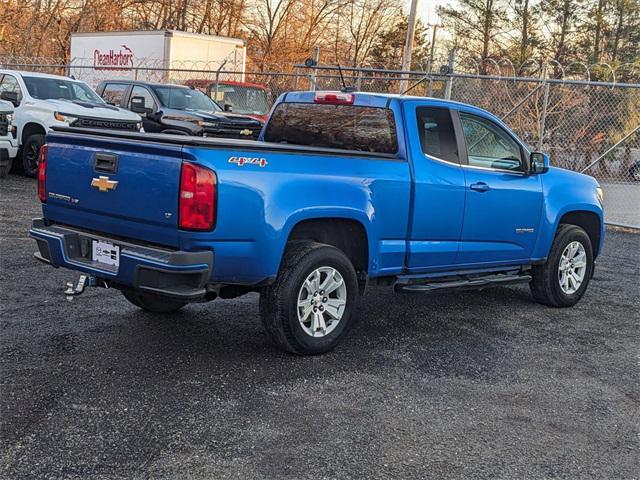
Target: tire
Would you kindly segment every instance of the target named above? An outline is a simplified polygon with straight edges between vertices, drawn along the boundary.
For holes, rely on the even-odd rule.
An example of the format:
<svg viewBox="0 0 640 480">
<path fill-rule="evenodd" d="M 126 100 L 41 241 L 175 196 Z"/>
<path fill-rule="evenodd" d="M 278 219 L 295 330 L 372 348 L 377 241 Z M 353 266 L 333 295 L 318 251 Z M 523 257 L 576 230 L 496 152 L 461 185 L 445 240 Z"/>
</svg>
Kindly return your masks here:
<svg viewBox="0 0 640 480">
<path fill-rule="evenodd" d="M 1 166 L 0 167 L 0 178 L 5 178 L 9 173 L 12 167 L 13 159 L 10 158 L 6 164 Z"/>
<path fill-rule="evenodd" d="M 22 165 L 24 174 L 29 177 L 36 177 L 38 166 L 38 157 L 40 149 L 45 142 L 45 135 L 39 133 L 37 134 L 33 134 L 28 137 L 22 149 Z"/>
<path fill-rule="evenodd" d="M 131 290 L 122 290 L 122 293 L 128 301 L 137 307 L 150 312 L 157 313 L 171 313 L 177 311 L 186 305 L 187 305 L 187 302 L 152 294 L 138 292 Z"/>
<path fill-rule="evenodd" d="M 632 180 L 637 181 L 635 182 L 640 182 L 640 163 L 635 163 L 630 169 L 629 174 Z"/>
<path fill-rule="evenodd" d="M 333 349 L 345 335 L 352 325 L 358 294 L 358 284 L 355 270 L 351 262 L 343 252 L 334 247 L 324 244 L 309 242 L 292 242 L 287 247 L 278 276 L 273 284 L 263 289 L 260 296 L 260 311 L 263 324 L 271 340 L 282 350 L 301 355 L 313 355 L 325 353 Z M 305 304 L 309 298 L 308 307 L 298 307 L 298 299 L 304 297 Z M 336 284 L 340 286 L 324 293 L 318 288 L 324 285 L 333 288 Z M 299 310 L 302 314 L 307 309 L 303 322 L 299 318 Z M 319 281 L 305 283 L 312 276 Z M 333 282 L 326 283 L 331 275 Z M 316 315 L 322 315 L 322 323 Z"/>
<path fill-rule="evenodd" d="M 594 264 L 592 244 L 588 235 L 583 229 L 575 225 L 561 224 L 554 239 L 546 264 L 534 266 L 532 270 L 532 280 L 530 284 L 530 289 L 535 300 L 542 304 L 554 307 L 569 307 L 574 305 L 580 300 L 587 288 L 593 272 Z M 568 277 L 573 277 L 567 272 L 572 272 L 578 277 L 582 276 L 579 285 Z M 584 270 L 574 267 L 582 263 L 582 253 L 584 253 Z M 565 252 L 570 257 L 576 255 L 570 262 L 566 262 L 564 256 Z M 578 244 L 582 247 L 583 252 L 578 248 L 573 254 L 571 249 Z M 562 270 L 563 265 L 568 269 L 563 275 Z M 565 288 L 560 284 L 566 279 Z"/>
</svg>

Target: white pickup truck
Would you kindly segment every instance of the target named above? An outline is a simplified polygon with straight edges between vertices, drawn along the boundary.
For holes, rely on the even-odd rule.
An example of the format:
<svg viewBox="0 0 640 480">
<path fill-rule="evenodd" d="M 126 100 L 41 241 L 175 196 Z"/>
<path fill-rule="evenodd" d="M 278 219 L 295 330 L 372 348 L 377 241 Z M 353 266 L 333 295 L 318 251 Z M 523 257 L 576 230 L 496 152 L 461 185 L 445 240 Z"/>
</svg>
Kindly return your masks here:
<svg viewBox="0 0 640 480">
<path fill-rule="evenodd" d="M 86 83 L 66 77 L 40 73 L 9 70 L 0 70 L 0 98 L 13 104 L 18 145 L 21 149 L 22 169 L 27 176 L 36 176 L 39 151 L 44 142 L 46 133 L 54 126 L 67 126 L 132 131 L 141 131 L 143 121 L 139 115 L 130 111 L 107 104 Z"/>
<path fill-rule="evenodd" d="M 0 178 L 5 177 L 11 168 L 13 160 L 17 156 L 18 146 L 16 127 L 14 123 L 14 108 L 12 104 L 8 102 L 0 100 Z"/>
</svg>

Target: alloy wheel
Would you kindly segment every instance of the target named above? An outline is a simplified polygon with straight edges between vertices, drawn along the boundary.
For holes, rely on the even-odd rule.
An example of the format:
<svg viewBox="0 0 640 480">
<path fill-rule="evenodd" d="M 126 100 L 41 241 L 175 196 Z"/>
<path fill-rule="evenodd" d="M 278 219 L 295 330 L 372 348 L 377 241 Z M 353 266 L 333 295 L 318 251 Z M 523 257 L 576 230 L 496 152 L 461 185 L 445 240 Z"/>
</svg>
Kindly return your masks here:
<svg viewBox="0 0 640 480">
<path fill-rule="evenodd" d="M 324 266 L 316 269 L 308 275 L 299 291 L 297 306 L 298 319 L 302 328 L 311 337 L 323 337 L 330 334 L 338 325 L 344 313 L 347 301 L 347 289 L 343 278 L 339 271 L 332 267 Z"/>
<path fill-rule="evenodd" d="M 581 286 L 584 281 L 587 269 L 587 258 L 586 251 L 582 243 L 575 241 L 571 241 L 565 248 L 560 258 L 558 269 L 558 281 L 563 292 L 568 295 L 574 294 Z"/>
</svg>

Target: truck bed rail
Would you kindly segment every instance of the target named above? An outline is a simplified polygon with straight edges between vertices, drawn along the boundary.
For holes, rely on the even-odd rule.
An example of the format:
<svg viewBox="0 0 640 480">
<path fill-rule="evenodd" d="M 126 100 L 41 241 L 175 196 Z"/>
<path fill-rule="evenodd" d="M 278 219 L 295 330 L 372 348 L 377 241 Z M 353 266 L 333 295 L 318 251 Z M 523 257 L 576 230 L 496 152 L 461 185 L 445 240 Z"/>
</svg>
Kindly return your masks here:
<svg viewBox="0 0 640 480">
<path fill-rule="evenodd" d="M 185 135 L 166 134 L 133 132 L 114 130 L 67 127 L 53 127 L 52 129 L 55 133 L 68 134 L 74 136 L 79 136 L 125 139 L 147 143 L 158 143 L 195 146 L 201 146 L 210 148 L 225 149 L 235 148 L 247 151 L 268 151 L 273 152 L 312 155 L 325 155 L 356 157 L 377 158 L 392 160 L 405 161 L 394 154 L 387 154 L 354 150 L 275 143 L 251 140 L 189 136 Z"/>
</svg>

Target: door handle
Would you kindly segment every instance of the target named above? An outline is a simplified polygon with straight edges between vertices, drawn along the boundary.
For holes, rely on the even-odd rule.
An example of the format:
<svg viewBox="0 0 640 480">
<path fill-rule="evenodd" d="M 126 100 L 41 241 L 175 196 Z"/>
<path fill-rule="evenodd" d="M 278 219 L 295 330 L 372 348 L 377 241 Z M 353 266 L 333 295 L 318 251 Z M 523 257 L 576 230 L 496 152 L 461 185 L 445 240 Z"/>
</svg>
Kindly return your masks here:
<svg viewBox="0 0 640 480">
<path fill-rule="evenodd" d="M 490 190 L 490 188 L 486 183 L 482 182 L 478 182 L 470 185 L 470 189 L 476 191 L 481 192 L 485 192 Z"/>
<path fill-rule="evenodd" d="M 117 155 L 108 153 L 96 153 L 94 160 L 94 168 L 97 172 L 106 173 L 116 173 L 117 169 L 118 159 Z"/>
</svg>

